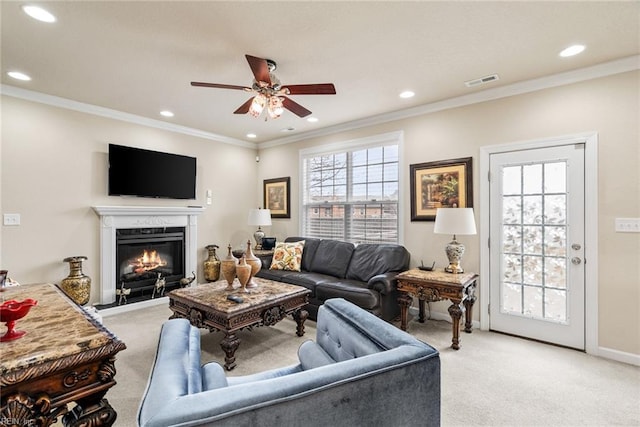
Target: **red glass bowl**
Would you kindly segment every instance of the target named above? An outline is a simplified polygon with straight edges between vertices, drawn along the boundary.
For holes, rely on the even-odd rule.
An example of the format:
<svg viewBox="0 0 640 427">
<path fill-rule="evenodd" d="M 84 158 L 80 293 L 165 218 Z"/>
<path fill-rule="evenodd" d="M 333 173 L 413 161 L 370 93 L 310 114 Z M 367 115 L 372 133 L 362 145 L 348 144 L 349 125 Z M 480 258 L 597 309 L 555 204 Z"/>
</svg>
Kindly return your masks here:
<svg viewBox="0 0 640 427">
<path fill-rule="evenodd" d="M 0 338 L 0 342 L 15 340 L 25 335 L 25 331 L 15 331 L 15 325 L 18 320 L 26 316 L 33 306 L 37 305 L 37 301 L 29 298 L 22 301 L 12 300 L 7 301 L 0 305 L 0 322 L 6 323 L 7 328 L 7 332 Z"/>
</svg>

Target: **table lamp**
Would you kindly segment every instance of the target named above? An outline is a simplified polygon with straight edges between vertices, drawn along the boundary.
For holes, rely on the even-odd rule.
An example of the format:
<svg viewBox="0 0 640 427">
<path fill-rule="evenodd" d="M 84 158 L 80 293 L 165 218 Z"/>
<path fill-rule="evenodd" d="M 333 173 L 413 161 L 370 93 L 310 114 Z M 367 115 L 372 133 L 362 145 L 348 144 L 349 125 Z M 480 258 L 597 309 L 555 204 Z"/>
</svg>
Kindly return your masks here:
<svg viewBox="0 0 640 427">
<path fill-rule="evenodd" d="M 464 245 L 456 241 L 456 235 L 476 235 L 476 230 L 474 216 L 472 208 L 437 208 L 436 215 L 434 233 L 441 234 L 453 234 L 453 239 L 446 247 L 446 253 L 450 264 L 444 270 L 450 273 L 463 273 L 464 271 L 461 266 L 460 262 L 465 250 Z"/>
<path fill-rule="evenodd" d="M 271 219 L 271 214 L 270 209 L 263 209 L 259 208 L 250 210 L 248 217 L 248 225 L 258 226 L 258 230 L 255 231 L 253 235 L 256 242 L 256 249 L 262 249 L 262 240 L 266 234 L 262 231 L 261 226 L 266 226 L 272 224 Z"/>
</svg>

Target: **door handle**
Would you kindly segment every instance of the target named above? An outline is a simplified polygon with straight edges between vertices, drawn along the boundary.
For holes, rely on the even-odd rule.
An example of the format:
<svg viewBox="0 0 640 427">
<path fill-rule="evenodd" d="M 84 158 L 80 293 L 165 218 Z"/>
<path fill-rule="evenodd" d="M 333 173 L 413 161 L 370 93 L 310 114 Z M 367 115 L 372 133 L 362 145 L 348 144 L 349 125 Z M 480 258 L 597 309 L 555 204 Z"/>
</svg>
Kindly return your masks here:
<svg viewBox="0 0 640 427">
<path fill-rule="evenodd" d="M 571 260 L 571 263 L 575 265 L 577 265 L 581 264 L 582 261 L 581 258 L 577 257 L 573 257 Z"/>
</svg>

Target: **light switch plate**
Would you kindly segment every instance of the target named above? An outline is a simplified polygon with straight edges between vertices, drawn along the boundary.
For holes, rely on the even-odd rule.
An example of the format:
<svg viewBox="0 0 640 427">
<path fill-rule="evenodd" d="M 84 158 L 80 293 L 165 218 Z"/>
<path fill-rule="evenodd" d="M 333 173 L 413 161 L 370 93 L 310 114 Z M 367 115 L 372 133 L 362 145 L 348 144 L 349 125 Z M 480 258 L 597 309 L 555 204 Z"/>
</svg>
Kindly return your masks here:
<svg viewBox="0 0 640 427">
<path fill-rule="evenodd" d="M 3 217 L 3 224 L 6 226 L 19 226 L 20 224 L 20 214 L 4 214 Z"/>
<path fill-rule="evenodd" d="M 615 232 L 621 232 L 640 233 L 640 218 L 615 218 Z"/>
</svg>

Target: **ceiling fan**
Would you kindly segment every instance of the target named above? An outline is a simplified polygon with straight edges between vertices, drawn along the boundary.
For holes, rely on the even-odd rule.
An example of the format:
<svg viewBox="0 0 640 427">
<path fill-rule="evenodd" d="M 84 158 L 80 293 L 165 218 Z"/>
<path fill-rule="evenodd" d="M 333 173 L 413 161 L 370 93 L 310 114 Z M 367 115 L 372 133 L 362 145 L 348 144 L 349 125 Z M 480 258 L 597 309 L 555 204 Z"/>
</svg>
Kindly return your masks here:
<svg viewBox="0 0 640 427">
<path fill-rule="evenodd" d="M 255 78 L 251 87 L 223 84 L 196 82 L 191 82 L 192 86 L 240 90 L 256 93 L 236 110 L 233 114 L 244 114 L 248 113 L 254 117 L 259 117 L 266 105 L 268 117 L 277 118 L 287 109 L 300 117 L 305 117 L 311 114 L 309 110 L 287 97 L 286 95 L 330 95 L 337 94 L 333 83 L 289 85 L 282 85 L 279 80 L 273 73 L 276 68 L 276 64 L 273 60 L 260 58 L 249 55 L 245 55 Z"/>
</svg>

